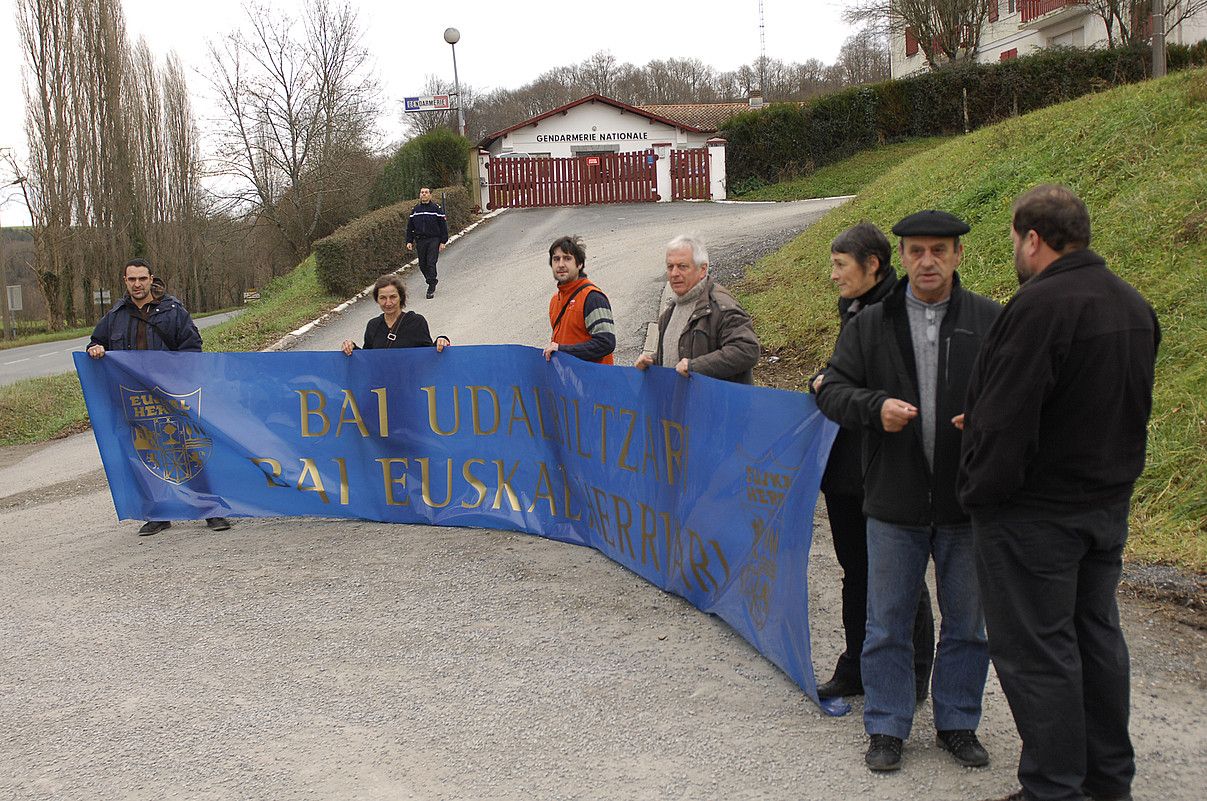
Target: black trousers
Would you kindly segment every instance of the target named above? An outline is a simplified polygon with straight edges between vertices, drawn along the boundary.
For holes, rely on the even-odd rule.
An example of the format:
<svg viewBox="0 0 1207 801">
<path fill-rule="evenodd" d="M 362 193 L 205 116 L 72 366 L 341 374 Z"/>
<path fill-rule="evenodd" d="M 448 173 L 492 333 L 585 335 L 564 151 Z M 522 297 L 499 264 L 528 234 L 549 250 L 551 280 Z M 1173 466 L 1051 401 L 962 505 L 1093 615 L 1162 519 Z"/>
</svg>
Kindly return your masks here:
<svg viewBox="0 0 1207 801">
<path fill-rule="evenodd" d="M 1127 534 L 1128 502 L 1061 514 L 1014 508 L 994 511 L 991 521 L 974 518 L 974 540 L 991 656 L 1023 742 L 1017 777 L 1030 798 L 1042 801 L 1122 796 L 1129 792 L 1134 773 L 1134 755 L 1128 731 L 1130 678 L 1128 650 L 1120 627 L 1116 595 Z"/>
<path fill-rule="evenodd" d="M 825 493 L 826 508 L 836 556 L 842 570 L 842 619 L 845 637 L 845 651 L 839 656 L 834 677 L 861 680 L 860 658 L 866 633 L 868 566 L 866 520 L 862 510 L 862 498 L 857 495 Z M 933 612 L 928 588 L 924 584 L 919 599 L 913 634 L 915 678 L 919 688 L 928 686 L 935 650 Z"/>
<path fill-rule="evenodd" d="M 420 269 L 429 287 L 435 287 L 438 282 L 437 273 L 437 262 L 439 254 L 440 239 L 435 237 L 416 239 L 415 246 Z"/>
</svg>

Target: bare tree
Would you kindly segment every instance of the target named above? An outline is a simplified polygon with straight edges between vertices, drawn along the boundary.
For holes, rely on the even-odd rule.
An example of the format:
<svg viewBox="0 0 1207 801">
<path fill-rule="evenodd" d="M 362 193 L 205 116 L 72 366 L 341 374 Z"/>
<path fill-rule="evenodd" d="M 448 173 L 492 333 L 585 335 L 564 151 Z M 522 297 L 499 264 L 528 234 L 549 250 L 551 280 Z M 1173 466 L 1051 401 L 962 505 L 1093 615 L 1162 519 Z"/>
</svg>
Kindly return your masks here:
<svg viewBox="0 0 1207 801">
<path fill-rule="evenodd" d="M 890 55 L 888 37 L 872 28 L 866 28 L 846 39 L 840 50 L 835 66 L 840 71 L 842 83 L 846 85 L 855 85 L 882 81 L 890 78 Z"/>
<path fill-rule="evenodd" d="M 988 15 L 990 3 L 997 0 L 851 0 L 843 11 L 844 22 L 866 26 L 881 35 L 905 34 L 915 39 L 932 69 L 937 68 L 946 63 L 975 57 L 983 27 Z"/>
<path fill-rule="evenodd" d="M 1102 19 L 1106 27 L 1109 47 L 1122 46 L 1149 40 L 1152 34 L 1149 23 L 1156 2 L 1160 2 L 1165 18 L 1167 30 L 1171 30 L 1192 16 L 1207 10 L 1207 0 L 1131 0 L 1086 0 L 1086 4 L 1094 14 Z"/>
<path fill-rule="evenodd" d="M 230 206 L 272 226 L 287 245 L 294 263 L 306 256 L 323 225 L 324 206 L 330 194 L 349 190 L 339 167 L 345 154 L 362 151 L 373 134 L 373 121 L 377 112 L 377 86 L 368 69 L 368 61 L 355 11 L 347 3 L 336 6 L 326 0 L 310 0 L 302 24 L 273 10 L 249 4 L 246 29 L 231 33 L 219 44 L 211 43 L 212 83 L 225 114 L 218 122 L 220 172 L 236 179 L 240 188 L 226 198 Z"/>
</svg>

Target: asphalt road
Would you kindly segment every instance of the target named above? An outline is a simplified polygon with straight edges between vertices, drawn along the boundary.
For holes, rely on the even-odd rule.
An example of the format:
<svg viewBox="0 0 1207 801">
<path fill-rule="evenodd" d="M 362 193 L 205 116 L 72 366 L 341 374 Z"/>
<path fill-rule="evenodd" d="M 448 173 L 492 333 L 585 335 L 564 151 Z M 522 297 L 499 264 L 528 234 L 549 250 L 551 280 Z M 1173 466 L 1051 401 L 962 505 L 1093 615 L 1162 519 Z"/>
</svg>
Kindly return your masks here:
<svg viewBox="0 0 1207 801">
<path fill-rule="evenodd" d="M 90 340 L 87 336 L 73 339 L 49 342 L 0 350 L 0 386 L 28 378 L 74 372 L 72 353 L 84 349 Z M 194 319 L 198 328 L 203 329 L 227 320 L 239 314 L 241 309 Z"/>
<path fill-rule="evenodd" d="M 153 538 L 136 538 L 137 521 L 117 523 L 93 438 L 87 434 L 48 444 L 0 449 L 0 798 L 67 801 L 457 799 L 766 799 L 966 801 L 1001 796 L 1011 789 L 1019 741 L 996 679 L 989 682 L 980 732 L 993 761 L 985 770 L 961 769 L 934 746 L 929 703 L 921 706 L 899 775 L 874 776 L 865 769 L 860 701 L 846 718 L 827 718 L 781 673 L 722 623 L 653 587 L 593 550 L 508 532 L 316 519 L 245 519 L 223 534 L 186 521 Z M 718 269 L 737 269 L 747 256 L 775 247 L 813 219 L 817 206 L 674 205 L 507 212 L 452 245 L 442 258 L 440 294 L 412 304 L 457 342 L 544 342 L 545 304 L 552 287 L 544 249 L 557 234 L 577 231 L 587 239 L 589 271 L 614 299 L 623 351 L 633 355 L 658 302 L 662 242 L 690 225 L 710 239 Z M 1133 654 L 1132 730 L 1140 762 L 1135 798 L 1198 801 L 1207 782 L 1205 632 L 1170 623 L 1149 605 L 1128 602 L 1122 612 Z M 838 574 L 827 529 L 819 517 L 809 575 L 813 641 L 819 673 L 827 671 L 841 648 Z M 301 347 L 330 348 L 346 335 L 359 336 L 375 308 L 369 300 L 316 331 Z"/>
</svg>

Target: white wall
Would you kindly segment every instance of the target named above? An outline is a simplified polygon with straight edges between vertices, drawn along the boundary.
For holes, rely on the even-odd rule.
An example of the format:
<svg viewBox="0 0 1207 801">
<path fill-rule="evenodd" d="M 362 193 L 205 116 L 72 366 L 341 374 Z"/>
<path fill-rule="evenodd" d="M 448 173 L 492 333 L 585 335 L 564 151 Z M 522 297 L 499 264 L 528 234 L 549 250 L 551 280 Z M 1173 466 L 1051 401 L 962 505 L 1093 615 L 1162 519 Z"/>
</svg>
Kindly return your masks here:
<svg viewBox="0 0 1207 801">
<path fill-rule="evenodd" d="M 674 148 L 703 147 L 712 134 L 697 134 L 598 102 L 588 102 L 502 136 L 490 145 L 490 153 L 495 156 L 511 152 L 558 157 L 567 157 L 588 153 L 645 151 L 657 142 L 670 142 Z"/>
</svg>

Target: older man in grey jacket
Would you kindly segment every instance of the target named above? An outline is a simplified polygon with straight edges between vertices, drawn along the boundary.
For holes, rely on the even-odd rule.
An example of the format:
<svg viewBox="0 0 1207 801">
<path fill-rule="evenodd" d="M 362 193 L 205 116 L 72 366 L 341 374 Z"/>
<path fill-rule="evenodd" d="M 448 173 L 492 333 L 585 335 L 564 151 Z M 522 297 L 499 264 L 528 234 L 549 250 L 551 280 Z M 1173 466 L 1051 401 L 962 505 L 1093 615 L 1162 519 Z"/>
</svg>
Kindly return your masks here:
<svg viewBox="0 0 1207 801">
<path fill-rule="evenodd" d="M 702 242 L 690 236 L 678 236 L 666 246 L 667 281 L 673 293 L 672 302 L 660 317 L 658 345 L 655 354 L 643 353 L 634 364 L 640 370 L 655 364 L 674 369 L 685 378 L 692 372 L 738 383 L 753 384 L 753 368 L 759 358 L 760 348 L 749 316 L 726 289 L 708 277 L 708 253 Z"/>
</svg>

